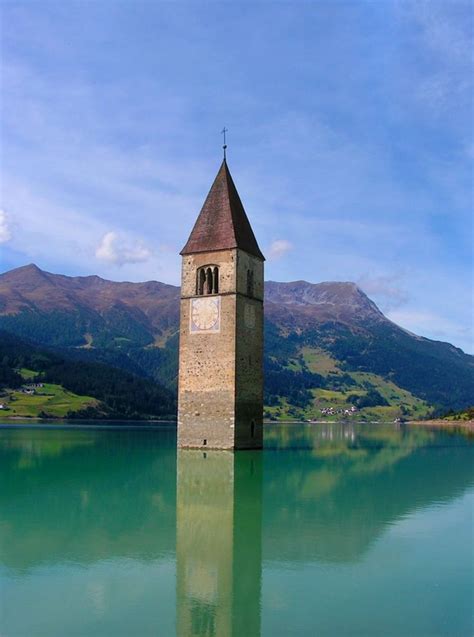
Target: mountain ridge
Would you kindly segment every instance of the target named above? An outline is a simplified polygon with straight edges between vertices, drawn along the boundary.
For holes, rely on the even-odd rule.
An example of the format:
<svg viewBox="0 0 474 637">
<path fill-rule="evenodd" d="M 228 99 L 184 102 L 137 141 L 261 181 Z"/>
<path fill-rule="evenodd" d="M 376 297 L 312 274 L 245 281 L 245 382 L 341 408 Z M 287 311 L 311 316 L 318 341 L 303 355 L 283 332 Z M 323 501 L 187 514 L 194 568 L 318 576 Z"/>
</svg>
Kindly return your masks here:
<svg viewBox="0 0 474 637">
<path fill-rule="evenodd" d="M 111 302 L 124 301 L 113 296 L 113 292 L 129 293 L 133 290 L 137 291 L 130 300 L 137 301 L 139 290 L 148 295 L 165 294 L 167 300 L 179 300 L 179 286 L 168 284 L 153 280 L 143 282 L 113 281 L 96 275 L 72 276 L 52 273 L 40 269 L 37 265 L 32 263 L 0 274 L 0 315 L 14 314 L 25 308 L 32 309 L 50 310 L 51 302 L 46 296 L 39 294 L 40 288 L 38 284 L 31 287 L 31 282 L 45 281 L 48 287 L 64 292 L 63 308 L 76 309 L 79 301 L 87 307 L 93 306 L 97 309 L 96 305 L 99 298 L 94 297 L 92 305 L 83 297 L 83 293 L 100 293 L 103 306 L 107 308 Z M 313 283 L 303 280 L 280 282 L 270 280 L 265 282 L 265 301 L 270 313 L 274 312 L 274 305 L 281 307 L 297 305 L 304 311 L 304 308 L 319 308 L 320 316 L 314 317 L 321 320 L 334 319 L 343 320 L 351 309 L 357 316 L 348 318 L 368 319 L 389 322 L 401 329 L 419 338 L 423 338 L 390 321 L 356 283 L 332 281 Z M 12 291 L 12 285 L 23 287 L 23 293 Z M 160 303 L 161 299 L 154 297 L 153 304 Z M 331 308 L 340 308 L 338 313 L 331 312 Z M 71 293 L 76 294 L 76 299 L 72 303 Z M 70 306 L 64 301 L 71 300 Z"/>
<path fill-rule="evenodd" d="M 386 318 L 376 305 L 354 282 L 331 282 L 313 283 L 300 280 L 285 283 L 269 281 L 265 284 L 265 364 L 268 413 L 272 416 L 306 415 L 313 416 L 333 403 L 345 406 L 365 401 L 364 394 L 370 394 L 370 402 L 374 402 L 375 390 L 379 391 L 379 407 L 393 406 L 387 383 L 391 384 L 393 397 L 396 393 L 399 408 L 405 399 L 421 408 L 421 401 L 433 406 L 460 408 L 471 405 L 474 358 L 451 344 L 414 335 Z M 109 281 L 96 275 L 77 277 L 48 273 L 32 264 L 0 274 L 0 328 L 49 347 L 60 348 L 63 354 L 81 360 L 94 360 L 153 378 L 174 391 L 176 386 L 179 307 L 179 287 L 155 281 L 135 283 Z"/>
</svg>

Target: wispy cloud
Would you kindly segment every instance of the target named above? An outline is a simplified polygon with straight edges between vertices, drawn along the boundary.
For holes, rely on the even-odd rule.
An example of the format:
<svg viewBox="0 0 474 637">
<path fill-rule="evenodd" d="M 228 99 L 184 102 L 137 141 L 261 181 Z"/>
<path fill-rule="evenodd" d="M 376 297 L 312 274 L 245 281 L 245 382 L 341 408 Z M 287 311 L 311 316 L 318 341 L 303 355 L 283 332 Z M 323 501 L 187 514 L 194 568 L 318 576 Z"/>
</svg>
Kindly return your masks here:
<svg viewBox="0 0 474 637">
<path fill-rule="evenodd" d="M 385 312 L 396 308 L 406 303 L 409 298 L 407 291 L 401 286 L 402 275 L 398 273 L 386 275 L 373 276 L 369 274 L 365 274 L 359 277 L 356 282 L 364 291 L 368 295 L 374 298 Z"/>
<path fill-rule="evenodd" d="M 9 215 L 14 231 L 10 240 L 3 249 L 2 264 L 6 262 L 10 246 L 17 261 L 12 263 L 12 267 L 32 261 L 50 271 L 69 274 L 87 274 L 98 273 L 107 278 L 118 279 L 125 278 L 136 281 L 154 278 L 175 283 L 179 283 L 179 261 L 173 250 L 171 258 L 169 245 L 155 242 L 155 233 L 150 233 L 150 239 L 145 246 L 150 252 L 149 260 L 122 263 L 106 260 L 99 261 L 94 257 L 100 238 L 110 233 L 110 225 L 81 206 L 71 207 L 51 196 L 46 197 L 30 187 L 13 179 L 9 179 L 3 194 L 13 205 Z M 123 242 L 132 249 L 136 244 L 143 243 L 139 235 L 123 226 L 116 226 L 115 231 L 119 238 L 119 244 Z"/>
<path fill-rule="evenodd" d="M 455 336 L 455 341 L 461 342 L 465 351 L 472 352 L 474 348 L 473 331 L 472 327 L 464 325 L 458 321 L 448 319 L 440 314 L 429 311 L 405 309 L 399 309 L 388 312 L 387 316 L 392 321 L 414 333 L 423 335 L 429 333 L 431 338 L 446 341 Z"/>
<path fill-rule="evenodd" d="M 472 52 L 472 3 L 468 0 L 462 0 L 438 2 L 431 0 L 411 0 L 407 2 L 398 3 L 401 14 L 408 19 L 412 20 L 419 30 L 424 45 L 435 55 L 445 59 L 466 63 Z"/>
<path fill-rule="evenodd" d="M 128 263 L 139 263 L 148 261 L 152 255 L 150 250 L 140 241 L 131 241 L 120 236 L 115 232 L 109 230 L 102 238 L 95 252 L 96 259 L 121 266 Z"/>
<path fill-rule="evenodd" d="M 272 242 L 269 247 L 267 251 L 267 255 L 269 260 L 278 260 L 284 256 L 294 248 L 293 244 L 289 241 L 284 239 L 280 239 Z"/>
<path fill-rule="evenodd" d="M 462 0 L 453 1 L 411 0 L 407 2 L 401 2 L 397 4 L 399 16 L 412 37 L 410 43 L 418 59 L 418 64 L 413 64 L 412 73 L 418 74 L 417 82 L 413 86 L 414 90 L 407 95 L 408 99 L 413 98 L 420 101 L 435 116 L 443 115 L 447 109 L 451 110 L 454 103 L 457 107 L 464 102 L 467 107 L 471 99 L 473 82 L 472 34 L 473 22 L 473 6 L 471 2 Z"/>
<path fill-rule="evenodd" d="M 12 236 L 6 212 L 0 209 L 0 244 L 10 241 Z"/>
</svg>

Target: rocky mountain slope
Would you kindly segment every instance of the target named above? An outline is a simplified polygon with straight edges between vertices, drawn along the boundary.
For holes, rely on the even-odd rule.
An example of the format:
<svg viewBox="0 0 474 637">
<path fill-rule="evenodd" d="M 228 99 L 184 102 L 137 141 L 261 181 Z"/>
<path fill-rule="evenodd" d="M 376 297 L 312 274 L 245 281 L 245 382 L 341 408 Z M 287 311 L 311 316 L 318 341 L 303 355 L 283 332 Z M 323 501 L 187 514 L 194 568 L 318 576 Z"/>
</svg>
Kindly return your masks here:
<svg viewBox="0 0 474 637">
<path fill-rule="evenodd" d="M 29 312 L 35 314 L 35 327 L 31 327 L 33 337 L 42 322 L 42 318 L 53 314 L 74 317 L 73 325 L 70 318 L 66 318 L 66 323 L 70 325 L 71 333 L 66 335 L 54 330 L 47 330 L 41 340 L 53 344 L 71 345 L 74 339 L 76 345 L 89 343 L 89 333 L 100 339 L 130 332 L 133 337 L 147 343 L 170 328 L 176 329 L 179 311 L 179 287 L 153 281 L 142 283 L 114 282 L 105 280 L 97 276 L 71 277 L 48 273 L 31 264 L 0 275 L 0 315 L 7 317 L 21 317 L 25 320 Z"/>
<path fill-rule="evenodd" d="M 290 327 L 295 316 L 299 328 L 308 327 L 333 321 L 353 327 L 362 325 L 368 320 L 375 322 L 386 322 L 387 320 L 377 307 L 355 283 L 345 282 L 326 282 L 314 284 L 303 281 L 284 283 L 269 281 L 265 284 L 266 300 L 266 315 L 280 324 Z"/>
<path fill-rule="evenodd" d="M 74 338 L 78 339 L 80 345 L 88 345 L 92 336 L 99 337 L 109 328 L 113 336 L 133 331 L 142 332 L 143 339 L 153 342 L 176 329 L 179 316 L 179 287 L 154 281 L 139 283 L 108 281 L 97 276 L 73 277 L 48 273 L 31 264 L 0 275 L 0 315 L 6 325 L 12 317 L 12 324 L 20 325 L 28 312 L 35 313 L 35 323 L 41 323 L 41 316 L 47 317 L 54 313 L 61 313 L 83 317 L 76 324 Z M 284 283 L 267 281 L 265 285 L 265 310 L 267 319 L 282 327 L 299 331 L 330 323 L 336 323 L 347 326 L 350 330 L 376 324 L 395 327 L 355 283 L 345 282 L 326 282 L 314 284 L 303 281 Z M 44 339 L 70 346 L 70 336 L 62 336 L 52 331 Z M 126 325 L 117 324 L 118 315 L 126 316 Z"/>
<path fill-rule="evenodd" d="M 422 415 L 432 406 L 442 408 L 462 408 L 473 402 L 472 391 L 474 359 L 454 346 L 413 335 L 389 321 L 369 298 L 353 283 L 325 283 L 313 284 L 303 281 L 280 283 L 266 282 L 265 314 L 266 318 L 266 391 L 267 417 L 318 417 L 324 409 L 328 418 L 354 405 L 360 414 L 372 417 L 389 417 L 403 415 Z M 0 275 L 0 327 L 41 344 L 55 348 L 68 357 L 105 363 L 126 369 L 138 375 L 149 376 L 174 389 L 176 381 L 179 301 L 179 287 L 152 281 L 143 283 L 111 282 L 96 276 L 70 277 L 44 272 L 32 264 Z"/>
</svg>

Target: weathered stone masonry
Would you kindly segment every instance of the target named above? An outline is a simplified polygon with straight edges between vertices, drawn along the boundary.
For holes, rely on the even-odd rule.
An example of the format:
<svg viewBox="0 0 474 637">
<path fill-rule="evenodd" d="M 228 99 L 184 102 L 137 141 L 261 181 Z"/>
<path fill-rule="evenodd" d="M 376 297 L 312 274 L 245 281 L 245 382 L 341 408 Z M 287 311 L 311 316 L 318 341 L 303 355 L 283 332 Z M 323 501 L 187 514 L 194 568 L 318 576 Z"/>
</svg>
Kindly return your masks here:
<svg viewBox="0 0 474 637">
<path fill-rule="evenodd" d="M 179 370 L 178 443 L 179 447 L 202 447 L 231 449 L 262 447 L 263 390 L 263 256 L 260 251 L 227 167 L 224 161 L 183 252 L 181 300 Z"/>
</svg>

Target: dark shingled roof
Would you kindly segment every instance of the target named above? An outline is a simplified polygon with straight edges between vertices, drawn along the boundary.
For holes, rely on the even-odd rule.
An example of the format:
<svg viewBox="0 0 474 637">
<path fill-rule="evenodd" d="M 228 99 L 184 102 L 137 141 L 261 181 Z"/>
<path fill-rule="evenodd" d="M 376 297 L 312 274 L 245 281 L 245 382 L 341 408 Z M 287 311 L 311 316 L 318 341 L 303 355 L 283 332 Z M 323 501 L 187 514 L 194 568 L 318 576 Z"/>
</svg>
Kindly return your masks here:
<svg viewBox="0 0 474 637">
<path fill-rule="evenodd" d="M 264 259 L 257 242 L 226 163 L 224 159 L 187 242 L 180 254 L 182 255 L 236 248 L 242 249 L 248 253 L 258 257 Z"/>
</svg>

